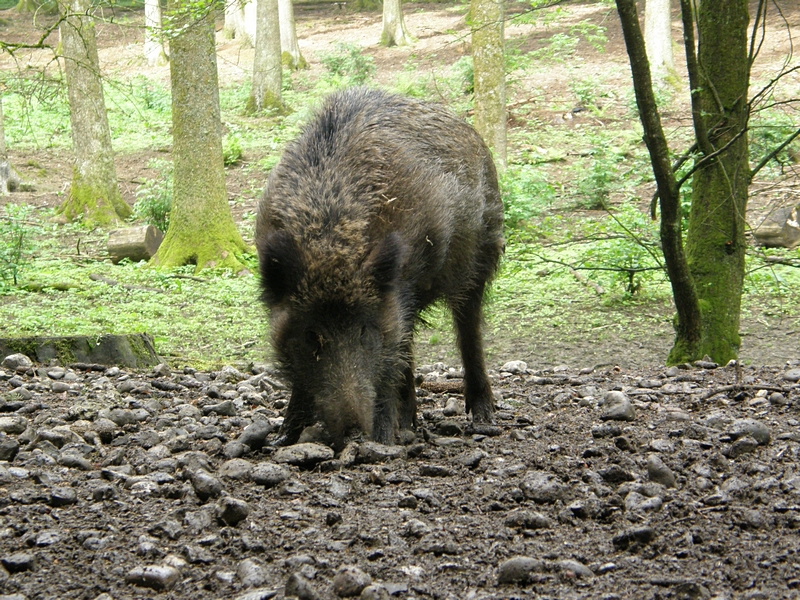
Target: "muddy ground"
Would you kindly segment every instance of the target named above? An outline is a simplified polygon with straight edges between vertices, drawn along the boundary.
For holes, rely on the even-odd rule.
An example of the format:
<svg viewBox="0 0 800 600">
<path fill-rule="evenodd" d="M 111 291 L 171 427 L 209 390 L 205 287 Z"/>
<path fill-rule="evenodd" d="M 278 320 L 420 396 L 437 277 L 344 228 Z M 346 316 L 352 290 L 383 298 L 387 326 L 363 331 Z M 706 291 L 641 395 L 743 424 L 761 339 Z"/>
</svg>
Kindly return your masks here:
<svg viewBox="0 0 800 600">
<path fill-rule="evenodd" d="M 170 371 L 165 365 L 146 373 L 83 364 L 70 367 L 19 366 L 8 360 L 0 372 L 0 587 L 4 599 L 265 598 L 436 598 L 771 599 L 800 597 L 800 473 L 797 466 L 800 447 L 800 362 L 785 368 L 598 369 L 533 372 L 516 362 L 491 373 L 497 402 L 496 426 L 473 429 L 464 413 L 458 371 L 440 364 L 420 367 L 418 438 L 403 447 L 354 442 L 338 454 L 319 444 L 272 448 L 289 394 L 269 369 L 247 374 L 228 367 L 218 372 Z"/>
</svg>

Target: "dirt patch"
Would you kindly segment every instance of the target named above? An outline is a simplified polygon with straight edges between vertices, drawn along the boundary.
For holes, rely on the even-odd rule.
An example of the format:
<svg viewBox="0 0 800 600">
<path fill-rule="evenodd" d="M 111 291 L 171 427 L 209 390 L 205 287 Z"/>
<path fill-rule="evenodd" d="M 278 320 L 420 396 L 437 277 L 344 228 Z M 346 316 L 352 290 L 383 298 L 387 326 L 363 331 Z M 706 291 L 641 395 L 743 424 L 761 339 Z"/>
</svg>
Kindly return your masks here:
<svg viewBox="0 0 800 600">
<path fill-rule="evenodd" d="M 491 375 L 497 401 L 497 425 L 473 431 L 451 370 L 441 365 L 422 368 L 417 439 L 407 447 L 354 443 L 337 456 L 324 446 L 310 445 L 276 449 L 271 446 L 289 394 L 269 372 L 243 374 L 230 367 L 214 373 L 128 372 L 95 366 L 12 368 L 9 363 L 0 373 L 0 588 L 10 598 L 132 599 L 137 598 L 329 598 L 361 594 L 361 598 L 682 598 L 796 598 L 800 580 L 797 570 L 800 427 L 800 370 L 766 369 L 623 370 L 616 368 L 530 372 L 518 364 Z"/>
</svg>

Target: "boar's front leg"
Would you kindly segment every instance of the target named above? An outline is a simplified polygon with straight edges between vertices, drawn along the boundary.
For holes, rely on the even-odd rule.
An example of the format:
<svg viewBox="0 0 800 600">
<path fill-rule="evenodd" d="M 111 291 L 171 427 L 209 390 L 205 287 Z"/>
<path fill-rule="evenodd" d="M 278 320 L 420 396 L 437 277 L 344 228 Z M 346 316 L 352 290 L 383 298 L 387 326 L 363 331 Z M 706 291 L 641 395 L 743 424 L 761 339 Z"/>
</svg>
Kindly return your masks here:
<svg viewBox="0 0 800 600">
<path fill-rule="evenodd" d="M 281 427 L 278 438 L 273 444 L 277 446 L 287 446 L 296 443 L 301 433 L 305 428 L 313 423 L 313 400 L 312 396 L 300 388 L 296 388 L 292 392 L 289 403 L 286 408 L 283 425 Z"/>
<path fill-rule="evenodd" d="M 482 317 L 481 305 L 483 297 L 484 284 L 482 283 L 463 297 L 460 302 L 452 307 L 464 370 L 465 402 L 467 412 L 472 412 L 473 421 L 477 423 L 493 423 L 494 405 L 493 396 L 485 366 L 483 346 L 481 331 Z"/>
</svg>

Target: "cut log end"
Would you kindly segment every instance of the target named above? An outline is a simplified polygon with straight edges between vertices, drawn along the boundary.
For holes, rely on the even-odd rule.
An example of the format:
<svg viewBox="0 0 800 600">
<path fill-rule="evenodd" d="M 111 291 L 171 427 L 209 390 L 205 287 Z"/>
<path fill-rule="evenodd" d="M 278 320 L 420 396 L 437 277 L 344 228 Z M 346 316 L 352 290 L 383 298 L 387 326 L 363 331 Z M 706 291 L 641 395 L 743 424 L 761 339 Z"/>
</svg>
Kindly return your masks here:
<svg viewBox="0 0 800 600">
<path fill-rule="evenodd" d="M 109 233 L 107 247 L 110 258 L 115 265 L 125 257 L 134 262 L 148 260 L 154 256 L 163 240 L 164 235 L 160 230 L 151 225 L 146 225 L 129 228 L 114 230 Z"/>
</svg>

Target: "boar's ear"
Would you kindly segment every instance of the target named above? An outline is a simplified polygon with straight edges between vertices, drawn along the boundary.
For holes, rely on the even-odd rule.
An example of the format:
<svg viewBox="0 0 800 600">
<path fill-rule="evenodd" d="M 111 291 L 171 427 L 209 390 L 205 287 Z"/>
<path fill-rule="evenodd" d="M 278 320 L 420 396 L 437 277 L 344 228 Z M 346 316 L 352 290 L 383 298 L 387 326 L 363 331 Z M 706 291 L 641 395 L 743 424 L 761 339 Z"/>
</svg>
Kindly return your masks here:
<svg viewBox="0 0 800 600">
<path fill-rule="evenodd" d="M 271 232 L 257 242 L 260 265 L 262 293 L 262 299 L 269 305 L 277 304 L 293 292 L 296 288 L 299 282 L 302 266 L 299 249 L 291 234 L 283 230 Z"/>
<path fill-rule="evenodd" d="M 406 251 L 406 245 L 397 232 L 392 232 L 383 239 L 372 251 L 366 261 L 365 265 L 381 292 L 387 291 L 395 282 L 400 275 L 400 271 L 405 259 Z"/>
</svg>

